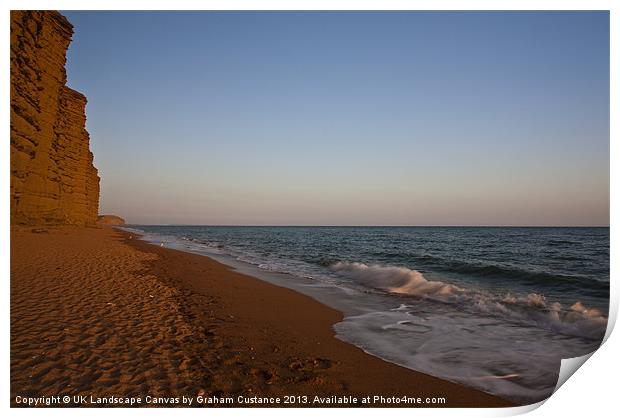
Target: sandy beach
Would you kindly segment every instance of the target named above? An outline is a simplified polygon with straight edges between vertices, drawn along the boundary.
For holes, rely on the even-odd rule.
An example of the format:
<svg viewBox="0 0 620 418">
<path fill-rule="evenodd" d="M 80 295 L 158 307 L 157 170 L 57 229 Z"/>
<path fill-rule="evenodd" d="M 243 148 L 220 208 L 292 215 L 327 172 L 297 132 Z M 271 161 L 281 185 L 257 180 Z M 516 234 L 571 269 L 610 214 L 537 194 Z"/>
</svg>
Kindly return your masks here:
<svg viewBox="0 0 620 418">
<path fill-rule="evenodd" d="M 11 404 L 17 407 L 16 397 L 83 395 L 96 397 L 123 396 L 169 398 L 198 395 L 215 398 L 309 396 L 308 404 L 293 403 L 282 406 L 334 406 L 328 403 L 311 403 L 316 395 L 326 402 L 333 396 L 421 397 L 422 405 L 409 404 L 400 406 L 495 407 L 510 406 L 509 401 L 388 363 L 334 337 L 332 325 L 342 319 L 341 313 L 325 306 L 308 297 L 239 273 L 209 258 L 151 245 L 112 228 L 45 227 L 40 229 L 13 228 L 11 232 Z M 445 398 L 445 403 L 426 404 L 427 398 Z M 164 402 L 147 406 L 171 406 Z M 399 406 L 394 403 L 373 406 Z M 235 404 L 226 406 L 259 406 Z"/>
</svg>

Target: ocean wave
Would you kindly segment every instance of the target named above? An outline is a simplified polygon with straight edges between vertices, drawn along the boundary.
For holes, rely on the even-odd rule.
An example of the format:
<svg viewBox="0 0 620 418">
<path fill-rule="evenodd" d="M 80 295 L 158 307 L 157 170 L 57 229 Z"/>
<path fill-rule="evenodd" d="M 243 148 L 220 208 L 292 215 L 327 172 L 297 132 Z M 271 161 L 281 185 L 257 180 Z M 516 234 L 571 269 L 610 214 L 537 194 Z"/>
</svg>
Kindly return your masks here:
<svg viewBox="0 0 620 418">
<path fill-rule="evenodd" d="M 446 282 L 429 280 L 419 271 L 403 267 L 375 265 L 367 265 L 362 263 L 339 261 L 329 267 L 331 271 L 344 275 L 365 286 L 396 294 L 405 295 L 461 305 L 481 313 L 503 317 L 504 319 L 528 323 L 555 333 L 593 339 L 601 339 L 606 331 L 607 319 L 598 309 L 588 309 L 579 300 L 567 308 L 558 302 L 548 301 L 544 295 L 535 293 L 518 296 L 514 296 L 510 294 L 496 295 L 471 289 L 466 289 Z"/>
<path fill-rule="evenodd" d="M 330 269 L 335 272 L 343 273 L 353 278 L 358 282 L 366 286 L 387 291 L 391 293 L 428 297 L 446 301 L 454 297 L 464 290 L 456 286 L 439 281 L 429 281 L 420 272 L 402 267 L 371 265 L 370 266 L 362 263 L 336 262 L 330 266 Z"/>
<path fill-rule="evenodd" d="M 487 264 L 450 259 L 427 254 L 419 255 L 415 254 L 403 255 L 394 254 L 394 261 L 405 258 L 425 266 L 431 266 L 435 269 L 443 271 L 482 277 L 509 279 L 516 280 L 525 285 L 535 285 L 544 287 L 555 288 L 561 283 L 566 290 L 574 290 L 587 293 L 592 296 L 607 297 L 609 290 L 609 283 L 586 276 L 561 274 L 542 271 L 534 271 L 512 266 L 493 264 Z M 575 260 L 571 257 L 563 256 L 562 260 Z M 392 254 L 387 254 L 389 258 Z"/>
<path fill-rule="evenodd" d="M 594 291 L 607 291 L 609 286 L 608 283 L 603 282 L 583 276 L 568 275 L 538 271 L 532 271 L 514 267 L 495 265 L 481 265 L 462 262 L 456 262 L 451 265 L 453 271 L 460 273 L 471 274 L 482 276 L 490 276 L 514 279 L 518 280 L 525 284 L 532 284 L 557 287 L 558 282 L 572 289 L 582 290 L 586 289 Z"/>
<path fill-rule="evenodd" d="M 581 245 L 581 243 L 576 241 L 565 240 L 561 239 L 551 239 L 546 242 L 546 245 L 551 246 L 566 246 L 573 247 L 571 246 Z"/>
</svg>

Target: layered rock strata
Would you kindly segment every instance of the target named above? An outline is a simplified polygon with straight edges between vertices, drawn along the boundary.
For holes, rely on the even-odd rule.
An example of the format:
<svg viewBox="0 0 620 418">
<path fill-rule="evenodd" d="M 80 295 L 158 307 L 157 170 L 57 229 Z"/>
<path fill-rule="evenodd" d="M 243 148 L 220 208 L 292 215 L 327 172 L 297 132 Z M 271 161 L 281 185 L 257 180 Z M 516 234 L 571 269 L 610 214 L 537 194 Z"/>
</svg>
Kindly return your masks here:
<svg viewBox="0 0 620 418">
<path fill-rule="evenodd" d="M 12 224 L 59 224 L 92 225 L 97 221 L 99 194 L 99 179 L 89 147 L 89 135 L 85 128 L 86 97 L 66 86 L 66 54 L 73 32 L 73 27 L 61 13 L 50 11 L 11 11 L 11 95 L 10 136 L 11 166 L 10 203 Z"/>
</svg>

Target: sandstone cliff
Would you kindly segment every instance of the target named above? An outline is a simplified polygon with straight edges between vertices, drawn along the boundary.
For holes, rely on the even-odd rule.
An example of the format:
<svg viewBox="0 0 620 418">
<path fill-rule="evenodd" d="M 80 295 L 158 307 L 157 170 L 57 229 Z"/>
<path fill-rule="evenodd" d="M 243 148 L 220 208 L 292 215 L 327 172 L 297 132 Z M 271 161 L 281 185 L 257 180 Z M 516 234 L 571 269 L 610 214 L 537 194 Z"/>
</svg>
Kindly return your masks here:
<svg viewBox="0 0 620 418">
<path fill-rule="evenodd" d="M 89 147 L 89 135 L 85 128 L 85 114 L 86 98 L 81 94 L 67 87 L 65 66 L 66 54 L 73 32 L 73 27 L 60 13 L 51 11 L 11 11 L 11 104 L 10 127 L 11 167 L 11 224 L 64 224 L 87 225 L 94 224 L 97 219 L 99 192 L 99 179 Z"/>
</svg>

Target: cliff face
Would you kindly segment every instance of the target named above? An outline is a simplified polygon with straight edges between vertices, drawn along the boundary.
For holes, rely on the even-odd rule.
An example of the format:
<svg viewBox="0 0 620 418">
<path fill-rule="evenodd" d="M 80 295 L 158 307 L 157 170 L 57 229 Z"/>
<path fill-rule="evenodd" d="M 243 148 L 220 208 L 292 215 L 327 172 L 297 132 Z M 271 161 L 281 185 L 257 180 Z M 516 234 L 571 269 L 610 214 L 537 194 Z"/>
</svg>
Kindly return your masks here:
<svg viewBox="0 0 620 418">
<path fill-rule="evenodd" d="M 11 177 L 11 224 L 65 224 L 86 225 L 95 224 L 97 218 L 99 194 L 99 179 L 89 147 L 89 135 L 85 128 L 85 114 L 86 98 L 81 94 L 67 87 L 65 70 L 66 54 L 74 28 L 60 13 L 49 11 L 11 11 L 11 113 L 10 117 Z"/>
</svg>

